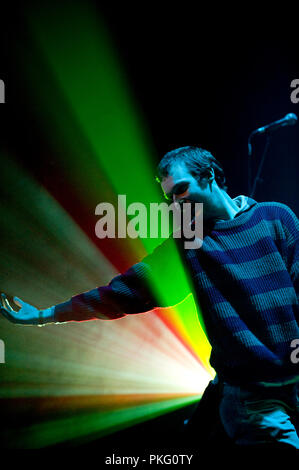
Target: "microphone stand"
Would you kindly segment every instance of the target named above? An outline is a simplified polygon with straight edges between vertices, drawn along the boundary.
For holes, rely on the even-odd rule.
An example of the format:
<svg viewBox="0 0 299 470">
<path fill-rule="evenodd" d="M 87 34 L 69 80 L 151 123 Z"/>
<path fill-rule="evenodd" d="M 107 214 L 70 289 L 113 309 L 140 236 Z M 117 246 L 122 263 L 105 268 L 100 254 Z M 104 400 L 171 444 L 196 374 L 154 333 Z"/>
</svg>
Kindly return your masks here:
<svg viewBox="0 0 299 470">
<path fill-rule="evenodd" d="M 248 191 L 249 197 L 253 197 L 255 193 L 257 183 L 262 181 L 260 177 L 264 163 L 267 152 L 269 147 L 270 141 L 270 135 L 266 134 L 267 137 L 266 142 L 261 160 L 252 186 L 251 188 L 252 172 L 252 147 L 251 140 L 252 138 L 255 134 L 254 130 L 249 136 L 248 141 Z"/>
</svg>

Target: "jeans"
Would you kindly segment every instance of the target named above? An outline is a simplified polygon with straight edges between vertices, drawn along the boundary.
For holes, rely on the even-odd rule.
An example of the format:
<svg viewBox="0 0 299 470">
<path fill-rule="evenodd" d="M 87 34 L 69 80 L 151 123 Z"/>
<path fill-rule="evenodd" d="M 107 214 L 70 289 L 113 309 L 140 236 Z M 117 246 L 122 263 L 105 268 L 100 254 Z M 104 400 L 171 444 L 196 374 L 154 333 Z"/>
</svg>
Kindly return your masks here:
<svg viewBox="0 0 299 470">
<path fill-rule="evenodd" d="M 299 449 L 299 389 L 298 384 L 284 386 L 272 388 L 267 388 L 251 390 L 246 389 L 224 383 L 222 386 L 222 391 L 220 405 L 220 417 L 225 430 L 228 436 L 237 444 L 243 446 L 267 444 L 276 444 L 279 448 L 280 444 Z"/>
</svg>

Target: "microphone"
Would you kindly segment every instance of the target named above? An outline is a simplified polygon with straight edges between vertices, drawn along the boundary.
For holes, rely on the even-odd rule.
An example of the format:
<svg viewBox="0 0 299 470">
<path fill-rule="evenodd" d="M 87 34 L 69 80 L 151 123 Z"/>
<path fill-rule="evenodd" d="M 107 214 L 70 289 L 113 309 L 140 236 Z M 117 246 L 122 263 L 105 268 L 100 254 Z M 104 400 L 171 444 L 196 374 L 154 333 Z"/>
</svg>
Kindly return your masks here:
<svg viewBox="0 0 299 470">
<path fill-rule="evenodd" d="M 268 148 L 270 140 L 269 135 L 273 132 L 282 127 L 293 125 L 297 123 L 298 118 L 296 114 L 292 113 L 288 113 L 286 116 L 281 119 L 252 131 L 248 139 L 248 192 L 251 198 L 255 192 L 256 185 L 260 177 L 261 172 L 264 161 Z M 252 166 L 252 145 L 251 140 L 253 136 L 265 133 L 267 136 L 267 141 L 264 150 L 255 179 L 253 184 L 253 188 L 251 190 Z"/>
<path fill-rule="evenodd" d="M 277 130 L 278 128 L 287 126 L 291 125 L 295 125 L 298 119 L 295 113 L 289 113 L 283 118 L 274 122 L 259 128 L 255 130 L 251 133 L 251 135 L 267 133 L 270 133 Z"/>
</svg>

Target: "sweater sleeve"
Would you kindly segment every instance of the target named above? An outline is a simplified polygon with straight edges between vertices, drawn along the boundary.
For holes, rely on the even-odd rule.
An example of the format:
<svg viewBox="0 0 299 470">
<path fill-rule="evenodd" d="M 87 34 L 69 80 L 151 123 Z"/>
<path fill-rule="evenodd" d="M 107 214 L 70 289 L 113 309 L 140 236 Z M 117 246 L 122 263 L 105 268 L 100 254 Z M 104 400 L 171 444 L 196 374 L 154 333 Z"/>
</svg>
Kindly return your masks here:
<svg viewBox="0 0 299 470">
<path fill-rule="evenodd" d="M 184 299 L 190 293 L 183 289 L 172 289 L 172 294 L 170 298 L 168 295 L 168 304 L 166 305 L 154 295 L 155 290 L 154 286 L 155 282 L 163 282 L 165 276 L 173 280 L 174 285 L 180 285 L 179 280 L 176 275 L 177 271 L 172 261 L 170 239 L 167 239 L 153 251 L 153 253 L 147 256 L 140 262 L 132 266 L 125 272 L 114 277 L 108 285 L 96 288 L 86 292 L 74 296 L 66 302 L 56 305 L 54 311 L 54 322 L 81 321 L 98 319 L 109 320 L 118 319 L 123 317 L 128 314 L 133 314 L 146 312 L 158 307 L 167 307 L 173 305 Z"/>
</svg>

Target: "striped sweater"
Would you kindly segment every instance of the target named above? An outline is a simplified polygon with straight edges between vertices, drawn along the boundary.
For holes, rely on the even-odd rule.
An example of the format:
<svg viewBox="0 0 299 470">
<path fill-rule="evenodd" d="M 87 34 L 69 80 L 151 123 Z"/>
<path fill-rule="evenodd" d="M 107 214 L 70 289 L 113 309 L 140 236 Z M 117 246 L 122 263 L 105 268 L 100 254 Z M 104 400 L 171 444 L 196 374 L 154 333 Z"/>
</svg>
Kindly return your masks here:
<svg viewBox="0 0 299 470">
<path fill-rule="evenodd" d="M 234 200 L 244 206 L 234 219 L 214 222 L 210 225 L 205 224 L 203 243 L 200 249 L 184 249 L 182 240 L 176 239 L 181 255 L 191 274 L 193 286 L 193 293 L 203 316 L 208 337 L 212 347 L 210 362 L 221 380 L 232 384 L 243 385 L 255 383 L 266 386 L 272 386 L 299 381 L 299 365 L 291 361 L 292 341 L 299 338 L 298 291 L 298 260 L 299 256 L 298 239 L 298 220 L 293 212 L 284 204 L 273 202 L 258 203 L 242 195 Z M 73 297 L 69 301 L 55 306 L 55 322 L 80 321 L 98 318 L 105 319 L 116 319 L 128 314 L 144 312 L 160 307 L 174 305 L 185 298 L 190 292 L 184 291 L 169 253 L 171 238 L 163 243 L 152 253 L 123 273 L 117 276 L 107 285 Z M 173 286 L 171 297 L 166 306 L 158 303 L 151 289 L 152 278 L 163 280 L 167 277 Z"/>
</svg>

